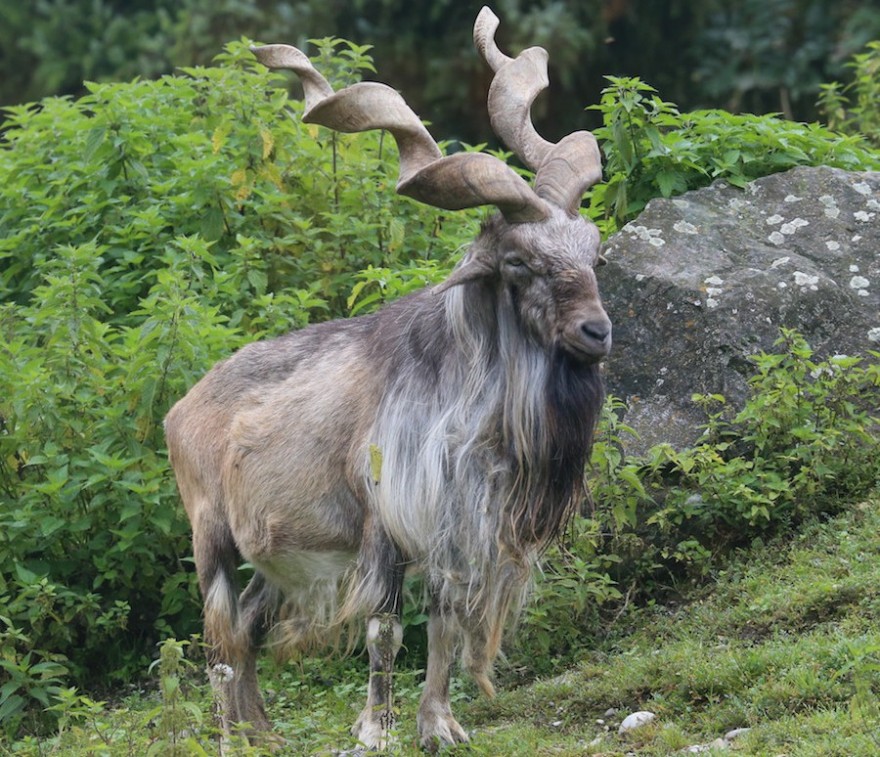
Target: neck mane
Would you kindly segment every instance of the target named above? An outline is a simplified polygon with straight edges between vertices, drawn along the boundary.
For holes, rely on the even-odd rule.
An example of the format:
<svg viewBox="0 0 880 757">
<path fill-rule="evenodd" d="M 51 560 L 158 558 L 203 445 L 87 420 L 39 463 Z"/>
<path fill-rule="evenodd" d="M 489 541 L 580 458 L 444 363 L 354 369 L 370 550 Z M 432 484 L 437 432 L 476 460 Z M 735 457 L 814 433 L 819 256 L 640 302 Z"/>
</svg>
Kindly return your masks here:
<svg viewBox="0 0 880 757">
<path fill-rule="evenodd" d="M 453 288 L 447 294 L 447 319 L 463 365 L 467 365 L 464 385 L 466 393 L 480 393 L 471 397 L 470 411 L 483 417 L 479 425 L 483 443 L 494 449 L 508 472 L 499 537 L 513 550 L 543 549 L 563 528 L 584 490 L 584 469 L 589 458 L 594 431 L 605 395 L 598 365 L 578 362 L 556 345 L 549 348 L 541 345 L 523 330 L 507 297 L 489 284 L 476 282 Z"/>
</svg>

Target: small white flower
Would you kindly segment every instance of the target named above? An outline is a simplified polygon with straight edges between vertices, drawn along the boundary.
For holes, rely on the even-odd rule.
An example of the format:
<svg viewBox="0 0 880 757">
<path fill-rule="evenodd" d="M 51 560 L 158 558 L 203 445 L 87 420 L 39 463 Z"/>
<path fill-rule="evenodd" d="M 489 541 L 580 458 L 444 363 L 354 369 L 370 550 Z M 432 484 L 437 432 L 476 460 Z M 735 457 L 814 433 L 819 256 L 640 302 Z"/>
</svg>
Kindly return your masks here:
<svg viewBox="0 0 880 757">
<path fill-rule="evenodd" d="M 705 284 L 715 286 L 719 286 L 724 283 L 722 279 L 716 275 L 706 278 L 704 281 Z"/>
<path fill-rule="evenodd" d="M 766 219 L 765 222 L 768 225 L 776 225 L 780 223 L 784 220 L 782 215 L 774 214 Z"/>
<path fill-rule="evenodd" d="M 849 286 L 854 289 L 863 289 L 869 286 L 870 283 L 869 280 L 861 276 L 853 276 L 849 282 Z"/>
<path fill-rule="evenodd" d="M 853 215 L 856 220 L 863 222 L 869 222 L 874 217 L 875 213 L 869 213 L 865 211 L 856 211 Z"/>
</svg>

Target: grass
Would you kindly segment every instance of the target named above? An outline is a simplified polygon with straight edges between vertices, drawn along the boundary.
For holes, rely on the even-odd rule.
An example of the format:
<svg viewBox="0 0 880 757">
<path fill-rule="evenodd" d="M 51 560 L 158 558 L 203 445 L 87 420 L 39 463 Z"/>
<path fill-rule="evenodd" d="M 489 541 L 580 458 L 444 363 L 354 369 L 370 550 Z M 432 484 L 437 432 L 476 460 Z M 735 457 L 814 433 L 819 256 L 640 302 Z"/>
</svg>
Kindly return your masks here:
<svg viewBox="0 0 880 757">
<path fill-rule="evenodd" d="M 456 680 L 451 696 L 458 718 L 473 735 L 472 745 L 446 751 L 455 755 L 670 755 L 697 744 L 708 744 L 735 728 L 751 728 L 724 753 L 797 756 L 872 755 L 880 751 L 880 497 L 853 506 L 844 513 L 772 543 L 758 543 L 735 557 L 710 587 L 701 588 L 680 605 L 629 609 L 598 648 L 584 651 L 578 664 L 554 677 L 502 691 L 493 702 L 478 698 L 470 683 Z M 199 663 L 182 661 L 163 678 L 161 691 L 135 692 L 112 705 L 102 706 L 71 694 L 63 733 L 41 742 L 33 738 L 0 746 L 0 754 L 45 755 L 217 754 L 210 732 L 210 701 Z M 307 660 L 278 669 L 267 661 L 262 674 L 271 718 L 288 742 L 284 754 L 325 754 L 354 745 L 347 731 L 364 700 L 366 663 L 360 658 L 341 661 Z M 421 672 L 404 664 L 396 681 L 400 716 L 396 755 L 418 754 L 415 721 Z M 657 714 L 654 723 L 621 737 L 616 727 L 627 713 L 645 708 Z M 258 750 L 232 745 L 231 754 L 259 754 Z"/>
</svg>

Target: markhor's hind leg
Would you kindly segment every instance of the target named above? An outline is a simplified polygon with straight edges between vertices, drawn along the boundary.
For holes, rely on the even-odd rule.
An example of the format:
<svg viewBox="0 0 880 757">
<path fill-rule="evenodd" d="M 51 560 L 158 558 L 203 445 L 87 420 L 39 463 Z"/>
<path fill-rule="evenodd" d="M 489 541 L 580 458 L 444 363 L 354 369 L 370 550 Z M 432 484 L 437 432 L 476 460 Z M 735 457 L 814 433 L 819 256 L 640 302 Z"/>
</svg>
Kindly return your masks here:
<svg viewBox="0 0 880 757">
<path fill-rule="evenodd" d="M 233 708 L 236 722 L 248 724 L 248 729 L 259 739 L 265 739 L 271 729 L 257 679 L 256 665 L 259 650 L 274 619 L 279 603 L 278 591 L 266 581 L 262 574 L 256 573 L 242 594 L 239 601 L 238 634 L 240 657 L 235 671 Z"/>
<path fill-rule="evenodd" d="M 267 583 L 262 575 L 257 572 L 239 598 L 237 611 L 228 615 L 231 628 L 225 632 L 222 645 L 214 644 L 209 634 L 210 624 L 206 625 L 206 640 L 208 644 L 208 673 L 214 694 L 218 723 L 223 735 L 220 745 L 221 753 L 225 753 L 230 734 L 240 733 L 250 740 L 276 746 L 279 740 L 272 732 L 257 681 L 256 666 L 259 647 L 273 619 L 278 602 L 277 591 Z"/>
</svg>

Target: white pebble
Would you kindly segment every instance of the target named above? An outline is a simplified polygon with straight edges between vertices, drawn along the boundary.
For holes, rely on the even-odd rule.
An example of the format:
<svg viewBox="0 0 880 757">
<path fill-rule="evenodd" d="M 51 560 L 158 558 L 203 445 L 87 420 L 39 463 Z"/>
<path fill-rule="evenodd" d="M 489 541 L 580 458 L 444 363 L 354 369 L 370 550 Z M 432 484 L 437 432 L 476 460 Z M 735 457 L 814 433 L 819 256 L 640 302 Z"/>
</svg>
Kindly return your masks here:
<svg viewBox="0 0 880 757">
<path fill-rule="evenodd" d="M 752 728 L 746 727 L 734 729 L 725 734 L 724 739 L 727 741 L 732 741 L 750 732 Z"/>
<path fill-rule="evenodd" d="M 654 721 L 656 717 L 654 713 L 647 711 L 637 711 L 627 716 L 622 722 L 617 733 L 622 734 L 640 728 Z"/>
</svg>

